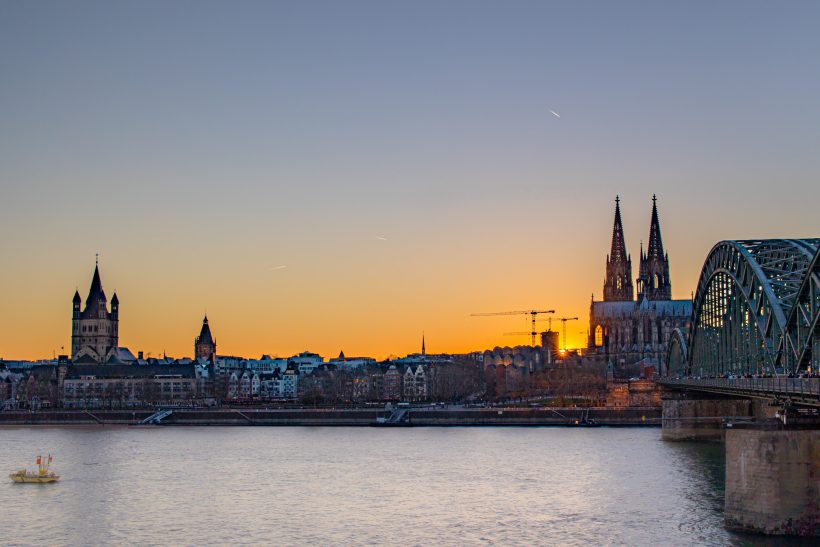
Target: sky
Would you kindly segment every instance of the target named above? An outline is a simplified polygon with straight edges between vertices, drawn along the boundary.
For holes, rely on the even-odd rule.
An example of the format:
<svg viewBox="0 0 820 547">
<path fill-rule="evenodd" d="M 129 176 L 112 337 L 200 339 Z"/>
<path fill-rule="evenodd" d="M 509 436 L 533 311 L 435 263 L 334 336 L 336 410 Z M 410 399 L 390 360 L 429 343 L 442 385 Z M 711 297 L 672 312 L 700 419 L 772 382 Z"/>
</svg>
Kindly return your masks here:
<svg viewBox="0 0 820 547">
<path fill-rule="evenodd" d="M 505 332 L 529 330 L 528 316 L 470 317 L 470 313 L 555 308 L 557 317 L 580 317 L 566 327 L 569 347 L 585 346 L 590 297 L 601 298 L 616 195 L 620 195 L 627 249 L 635 258 L 648 236 L 653 193 L 657 195 L 663 238 L 670 260 L 673 298 L 690 298 L 707 252 L 718 240 L 820 236 L 820 55 L 820 2 L 596 2 L 198 1 L 0 1 L 0 358 L 45 359 L 70 348 L 71 300 L 76 288 L 85 299 L 98 252 L 104 289 L 120 298 L 120 345 L 155 355 L 189 356 L 206 312 L 221 354 L 287 356 L 301 351 L 382 357 L 419 351 L 423 332 L 429 352 L 458 352 L 529 343 L 529 336 L 504 336 Z"/>
</svg>

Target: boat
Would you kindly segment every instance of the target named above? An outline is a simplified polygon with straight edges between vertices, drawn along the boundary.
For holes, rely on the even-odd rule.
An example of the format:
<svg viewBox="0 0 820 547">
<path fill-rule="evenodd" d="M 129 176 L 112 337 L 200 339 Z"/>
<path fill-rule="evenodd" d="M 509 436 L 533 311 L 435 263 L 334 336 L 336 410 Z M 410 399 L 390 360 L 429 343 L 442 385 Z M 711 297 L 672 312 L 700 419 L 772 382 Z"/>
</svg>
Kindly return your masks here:
<svg viewBox="0 0 820 547">
<path fill-rule="evenodd" d="M 53 459 L 51 455 L 47 457 L 37 456 L 36 461 L 38 468 L 37 472 L 28 472 L 25 468 L 10 474 L 9 476 L 13 482 L 20 483 L 50 483 L 58 481 L 60 476 L 49 470 L 50 465 Z"/>
</svg>

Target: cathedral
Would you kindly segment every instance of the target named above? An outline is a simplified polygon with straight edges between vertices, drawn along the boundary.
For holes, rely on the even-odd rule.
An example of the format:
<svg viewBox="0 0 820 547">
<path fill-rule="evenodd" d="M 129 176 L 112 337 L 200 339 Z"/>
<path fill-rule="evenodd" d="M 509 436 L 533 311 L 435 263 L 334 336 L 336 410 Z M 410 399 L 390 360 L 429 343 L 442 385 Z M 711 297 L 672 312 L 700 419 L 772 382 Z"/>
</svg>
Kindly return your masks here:
<svg viewBox="0 0 820 547">
<path fill-rule="evenodd" d="M 607 258 L 602 301 L 591 301 L 588 353 L 607 356 L 608 360 L 618 366 L 630 365 L 644 360 L 657 366 L 664 361 L 672 331 L 677 328 L 686 329 L 692 312 L 692 302 L 688 300 L 672 300 L 668 253 L 664 252 L 656 200 L 653 194 L 648 248 L 645 253 L 641 245 L 637 278 L 633 286 L 631 255 L 627 254 L 620 209 L 620 201 L 617 196 L 611 250 Z"/>
<path fill-rule="evenodd" d="M 80 294 L 76 290 L 73 300 L 71 357 L 73 361 L 104 363 L 118 352 L 119 301 L 116 292 L 112 298 L 109 312 L 108 303 L 102 284 L 97 263 L 93 276 L 90 289 L 83 309 Z"/>
</svg>

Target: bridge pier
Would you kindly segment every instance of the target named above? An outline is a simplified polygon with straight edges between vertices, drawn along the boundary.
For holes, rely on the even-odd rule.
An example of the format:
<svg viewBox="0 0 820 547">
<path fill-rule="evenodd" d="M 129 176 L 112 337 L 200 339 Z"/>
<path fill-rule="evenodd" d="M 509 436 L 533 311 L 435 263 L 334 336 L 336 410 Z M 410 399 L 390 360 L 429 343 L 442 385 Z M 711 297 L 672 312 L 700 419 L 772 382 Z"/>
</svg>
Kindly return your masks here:
<svg viewBox="0 0 820 547">
<path fill-rule="evenodd" d="M 720 442 L 724 440 L 725 432 L 724 424 L 727 419 L 733 420 L 737 418 L 751 420 L 755 415 L 755 408 L 749 399 L 709 398 L 694 398 L 690 395 L 686 396 L 680 393 L 666 393 L 662 402 L 662 439 L 669 441 L 707 441 Z"/>
<path fill-rule="evenodd" d="M 726 478 L 725 521 L 728 528 L 744 531 L 781 535 L 820 536 L 820 429 L 773 429 L 764 425 L 739 425 L 726 430 Z"/>
<path fill-rule="evenodd" d="M 798 411 L 793 407 L 763 399 L 730 398 L 719 394 L 668 391 L 663 398 L 662 439 L 670 441 L 725 441 L 726 483 L 724 515 L 727 528 L 742 531 L 778 535 L 820 536 L 820 423 L 818 412 Z"/>
</svg>

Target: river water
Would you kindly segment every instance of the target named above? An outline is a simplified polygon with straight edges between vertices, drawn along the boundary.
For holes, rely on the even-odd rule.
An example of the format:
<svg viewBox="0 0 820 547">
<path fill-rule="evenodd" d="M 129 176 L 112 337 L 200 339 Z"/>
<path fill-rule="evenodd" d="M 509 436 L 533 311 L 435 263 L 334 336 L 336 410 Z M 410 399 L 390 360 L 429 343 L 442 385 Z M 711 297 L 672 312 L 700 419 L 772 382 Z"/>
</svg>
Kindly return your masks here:
<svg viewBox="0 0 820 547">
<path fill-rule="evenodd" d="M 0 545 L 204 545 L 208 544 L 297 545 L 774 545 L 782 542 L 730 533 L 723 528 L 723 445 L 661 442 L 659 429 L 621 428 L 510 428 L 469 427 L 433 428 L 207 427 L 97 428 L 0 428 L 0 462 L 10 471 L 32 464 L 36 453 L 52 453 L 62 481 L 48 485 L 0 483 Z"/>
</svg>

